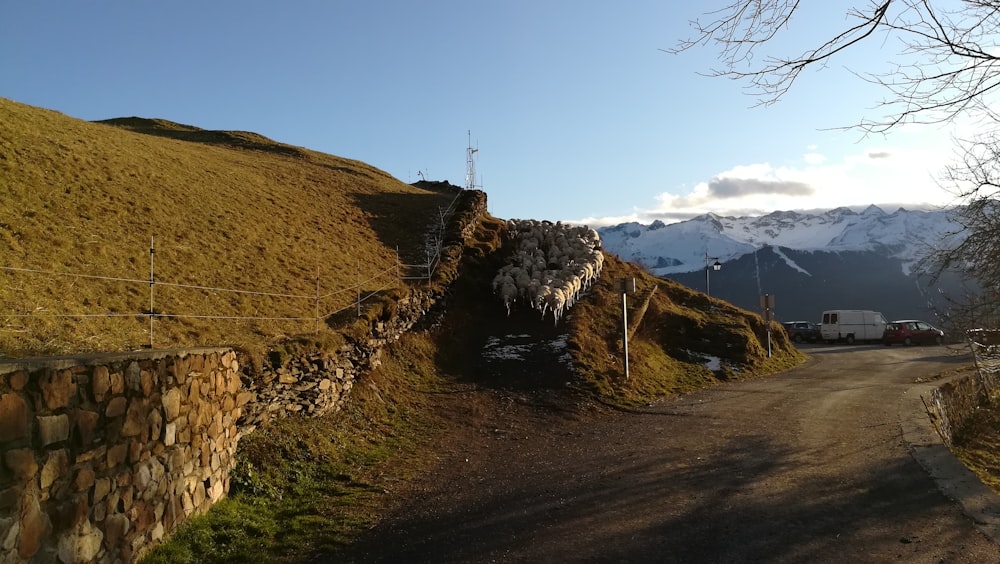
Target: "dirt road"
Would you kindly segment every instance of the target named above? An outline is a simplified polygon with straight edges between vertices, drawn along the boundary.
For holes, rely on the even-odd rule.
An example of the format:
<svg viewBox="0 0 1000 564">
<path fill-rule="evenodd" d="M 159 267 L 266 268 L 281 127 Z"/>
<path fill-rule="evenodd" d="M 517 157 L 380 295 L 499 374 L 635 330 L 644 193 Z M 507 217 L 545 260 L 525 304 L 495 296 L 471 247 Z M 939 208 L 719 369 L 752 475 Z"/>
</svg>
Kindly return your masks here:
<svg viewBox="0 0 1000 564">
<path fill-rule="evenodd" d="M 437 468 L 420 480 L 402 507 L 353 548 L 348 561 L 365 562 L 1000 562 L 1000 549 L 942 490 L 914 453 L 934 454 L 939 445 L 912 445 L 913 427 L 923 416 L 914 400 L 915 381 L 970 361 L 943 347 L 818 346 L 806 349 L 813 359 L 805 366 L 764 380 L 726 384 L 631 412 L 554 413 L 533 395 L 477 390 L 494 398 L 491 409 L 471 408 L 461 415 L 467 423 L 442 449 Z M 1000 507 L 995 496 L 978 497 L 988 513 Z"/>
</svg>

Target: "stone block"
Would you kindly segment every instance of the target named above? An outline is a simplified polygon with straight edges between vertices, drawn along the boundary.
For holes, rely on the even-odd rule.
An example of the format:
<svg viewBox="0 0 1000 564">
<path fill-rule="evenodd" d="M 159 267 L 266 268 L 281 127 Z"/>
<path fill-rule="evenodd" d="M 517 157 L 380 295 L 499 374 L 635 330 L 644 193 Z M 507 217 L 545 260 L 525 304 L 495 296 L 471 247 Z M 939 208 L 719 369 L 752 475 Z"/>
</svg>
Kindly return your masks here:
<svg viewBox="0 0 1000 564">
<path fill-rule="evenodd" d="M 161 439 L 163 418 L 158 410 L 151 410 L 147 419 L 148 432 L 145 440 L 159 441 Z"/>
<path fill-rule="evenodd" d="M 107 393 L 111 388 L 111 380 L 109 371 L 107 367 L 102 365 L 94 367 L 91 380 L 91 385 L 92 391 L 95 401 L 99 402 L 103 402 Z"/>
<path fill-rule="evenodd" d="M 136 532 L 143 534 L 150 530 L 154 522 L 154 514 L 152 506 L 147 502 L 140 499 L 137 499 L 126 513 L 130 520 Z"/>
<path fill-rule="evenodd" d="M 29 560 L 38 553 L 42 546 L 42 541 L 52 527 L 47 515 L 42 510 L 37 489 L 29 485 L 22 496 L 20 511 L 20 532 L 17 545 L 18 556 L 24 560 Z"/>
<path fill-rule="evenodd" d="M 168 422 L 175 420 L 180 415 L 181 409 L 181 393 L 179 389 L 175 387 L 163 394 L 161 399 L 165 418 Z"/>
<path fill-rule="evenodd" d="M 141 464 L 136 470 L 134 475 L 135 485 L 138 490 L 142 491 L 149 487 L 152 480 L 151 472 L 148 464 Z"/>
<path fill-rule="evenodd" d="M 131 440 L 128 444 L 128 459 L 130 463 L 135 464 L 143 460 L 148 457 L 148 452 L 143 448 L 143 444 L 137 440 Z"/>
<path fill-rule="evenodd" d="M 140 373 L 140 388 L 143 394 L 143 395 L 147 397 L 151 395 L 154 385 L 154 377 L 153 373 L 147 370 L 142 370 Z"/>
<path fill-rule="evenodd" d="M 174 385 L 178 386 L 183 385 L 187 382 L 188 374 L 189 370 L 187 361 L 185 358 L 177 357 L 172 357 L 168 372 L 173 380 Z"/>
<path fill-rule="evenodd" d="M 164 428 L 163 444 L 168 447 L 172 446 L 176 443 L 176 439 L 177 427 L 175 422 L 170 422 L 165 425 Z"/>
<path fill-rule="evenodd" d="M 92 468 L 88 466 L 84 466 L 77 471 L 74 481 L 74 487 L 77 492 L 81 492 L 89 490 L 95 484 L 95 474 Z"/>
<path fill-rule="evenodd" d="M 107 507 L 105 503 L 101 502 L 97 502 L 92 509 L 92 514 L 91 512 L 92 520 L 96 523 L 103 523 L 107 515 Z"/>
<path fill-rule="evenodd" d="M 124 422 L 123 423 L 121 432 L 122 436 L 131 437 L 138 436 L 144 427 L 144 421 L 148 413 L 148 408 L 147 401 L 143 398 L 135 397 L 129 402 Z"/>
<path fill-rule="evenodd" d="M 108 448 L 107 455 L 107 469 L 115 468 L 126 461 L 128 453 L 128 443 L 120 443 Z"/>
<path fill-rule="evenodd" d="M 117 547 L 126 536 L 130 529 L 130 523 L 128 519 L 124 514 L 117 513 L 115 514 L 109 514 L 106 518 L 104 523 L 105 541 L 106 546 L 111 547 Z"/>
<path fill-rule="evenodd" d="M 14 449 L 4 452 L 4 462 L 7 468 L 11 470 L 18 481 L 22 482 L 26 482 L 33 479 L 36 475 L 38 471 L 38 465 L 36 461 L 34 450 L 30 449 Z"/>
<path fill-rule="evenodd" d="M 114 372 L 110 374 L 111 382 L 111 392 L 114 394 L 120 394 L 124 393 L 125 387 L 125 378 L 123 373 L 119 372 Z"/>
<path fill-rule="evenodd" d="M 69 417 L 65 414 L 49 416 L 37 416 L 36 421 L 40 446 L 45 446 L 68 439 L 70 430 Z"/>
<path fill-rule="evenodd" d="M 95 438 L 100 417 L 99 413 L 92 411 L 79 409 L 73 412 L 73 419 L 74 427 L 76 428 L 80 443 L 79 447 L 88 448 Z"/>
<path fill-rule="evenodd" d="M 54 531 L 58 532 L 73 528 L 77 526 L 88 518 L 89 512 L 89 506 L 87 494 L 77 494 L 67 495 L 49 504 L 49 515 Z"/>
<path fill-rule="evenodd" d="M 222 414 L 220 413 L 216 413 L 209 424 L 207 429 L 207 433 L 209 438 L 214 440 L 221 436 L 223 431 Z"/>
<path fill-rule="evenodd" d="M 119 417 L 125 413 L 127 405 L 127 399 L 122 396 L 118 396 L 109 401 L 105 410 L 105 416 L 109 418 Z"/>
<path fill-rule="evenodd" d="M 110 493 L 111 487 L 111 480 L 108 478 L 101 478 L 94 480 L 93 501 L 95 505 L 104 500 L 106 496 Z"/>
<path fill-rule="evenodd" d="M 218 370 L 213 372 L 214 380 L 214 395 L 222 397 L 225 393 L 227 388 L 226 378 L 224 372 Z"/>
<path fill-rule="evenodd" d="M 20 531 L 19 521 L 13 517 L 0 518 L 0 550 L 6 553 L 11 554 L 16 546 L 17 537 Z"/>
<path fill-rule="evenodd" d="M 196 404 L 200 400 L 201 394 L 201 381 L 193 377 L 189 383 L 188 394 L 187 400 L 189 404 Z"/>
<path fill-rule="evenodd" d="M 28 438 L 30 430 L 30 418 L 28 405 L 18 393 L 8 393 L 0 396 L 0 442 L 8 442 Z"/>
<path fill-rule="evenodd" d="M 76 464 L 80 464 L 89 462 L 93 460 L 97 460 L 104 459 L 107 453 L 107 445 L 101 445 L 89 450 L 81 453 L 76 456 L 75 461 Z"/>
<path fill-rule="evenodd" d="M 205 369 L 205 355 L 189 355 L 190 367 L 191 372 L 203 372 Z"/>
<path fill-rule="evenodd" d="M 141 391 L 141 376 L 142 370 L 138 362 L 134 361 L 130 361 L 125 370 L 125 384 L 127 388 L 135 392 Z"/>
<path fill-rule="evenodd" d="M 236 404 L 238 407 L 242 407 L 254 400 L 256 398 L 256 394 L 252 392 L 242 392 L 236 395 Z"/>
<path fill-rule="evenodd" d="M 70 370 L 51 370 L 43 373 L 39 380 L 39 384 L 41 389 L 43 400 L 46 407 L 51 410 L 55 410 L 69 406 L 76 393 L 77 387 Z"/>
<path fill-rule="evenodd" d="M 130 486 L 120 488 L 119 493 L 119 505 L 122 512 L 127 514 L 132 507 L 134 498 L 134 489 Z"/>
<path fill-rule="evenodd" d="M 8 384 L 13 391 L 19 391 L 23 390 L 29 379 L 29 375 L 27 371 L 23 370 L 18 370 L 8 375 Z"/>
<path fill-rule="evenodd" d="M 69 452 L 65 449 L 50 451 L 47 456 L 42 468 L 39 482 L 42 490 L 46 490 L 51 487 L 53 483 L 65 474 L 69 465 Z"/>
<path fill-rule="evenodd" d="M 99 528 L 92 526 L 89 520 L 85 520 L 77 526 L 61 535 L 58 541 L 58 553 L 59 561 L 66 564 L 79 564 L 93 562 L 100 550 L 104 535 Z"/>
<path fill-rule="evenodd" d="M 242 388 L 242 381 L 238 373 L 235 370 L 227 373 L 227 380 L 226 393 L 233 395 L 237 394 Z"/>
</svg>

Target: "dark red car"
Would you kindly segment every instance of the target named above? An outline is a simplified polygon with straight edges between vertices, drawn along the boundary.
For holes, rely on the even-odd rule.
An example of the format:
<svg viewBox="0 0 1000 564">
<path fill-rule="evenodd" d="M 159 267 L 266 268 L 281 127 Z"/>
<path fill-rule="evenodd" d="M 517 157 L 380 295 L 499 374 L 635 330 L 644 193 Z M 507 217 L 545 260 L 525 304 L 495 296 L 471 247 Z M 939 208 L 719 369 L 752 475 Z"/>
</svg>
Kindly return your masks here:
<svg viewBox="0 0 1000 564">
<path fill-rule="evenodd" d="M 886 328 L 883 334 L 882 341 L 884 345 L 900 344 L 907 345 L 919 344 L 930 345 L 937 345 L 942 343 L 944 339 L 944 332 L 925 322 L 918 320 L 898 320 L 886 324 Z"/>
</svg>

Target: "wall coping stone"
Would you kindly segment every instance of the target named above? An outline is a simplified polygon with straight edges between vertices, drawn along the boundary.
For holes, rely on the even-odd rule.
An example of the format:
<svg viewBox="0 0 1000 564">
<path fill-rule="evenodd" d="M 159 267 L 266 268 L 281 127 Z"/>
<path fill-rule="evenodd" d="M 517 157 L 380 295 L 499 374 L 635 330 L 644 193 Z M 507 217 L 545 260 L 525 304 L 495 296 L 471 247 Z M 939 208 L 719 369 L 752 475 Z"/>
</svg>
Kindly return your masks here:
<svg viewBox="0 0 1000 564">
<path fill-rule="evenodd" d="M 42 368 L 61 370 L 79 366 L 90 366 L 110 363 L 140 360 L 157 360 L 174 356 L 185 357 L 189 355 L 208 355 L 214 353 L 222 354 L 233 350 L 231 347 L 192 347 L 177 349 L 142 349 L 130 352 L 98 353 L 49 357 L 38 357 L 11 359 L 0 358 L 0 375 L 8 374 L 22 370 L 33 371 Z"/>
</svg>

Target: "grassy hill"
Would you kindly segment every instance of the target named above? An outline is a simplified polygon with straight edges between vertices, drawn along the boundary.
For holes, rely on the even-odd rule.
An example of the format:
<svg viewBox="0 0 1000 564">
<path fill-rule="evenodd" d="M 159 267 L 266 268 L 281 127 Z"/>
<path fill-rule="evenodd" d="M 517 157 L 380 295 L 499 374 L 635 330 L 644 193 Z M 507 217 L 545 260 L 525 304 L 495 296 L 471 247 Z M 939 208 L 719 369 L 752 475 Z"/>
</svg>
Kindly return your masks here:
<svg viewBox="0 0 1000 564">
<path fill-rule="evenodd" d="M 0 309 L 5 313 L 0 331 L 0 355 L 7 357 L 129 350 L 152 344 L 154 348 L 231 345 L 258 351 L 285 337 L 327 329 L 314 320 L 352 305 L 359 282 L 365 294 L 401 285 L 396 275 L 397 249 L 403 263 L 425 263 L 424 234 L 456 194 L 408 185 L 365 163 L 277 143 L 252 133 L 202 130 L 161 120 L 130 118 L 91 123 L 0 98 L 0 246 L 3 250 L 0 278 Z M 149 324 L 151 265 L 155 278 L 151 311 L 162 315 Z"/>
<path fill-rule="evenodd" d="M 364 163 L 277 143 L 253 133 L 205 130 L 158 119 L 124 118 L 92 123 L 0 98 L 0 309 L 0 356 L 12 357 L 191 346 L 234 346 L 254 356 L 299 336 L 334 344 L 352 315 L 358 293 L 389 298 L 409 286 L 396 272 L 397 260 L 414 265 L 426 261 L 425 236 L 457 194 L 453 186 L 408 185 Z M 461 424 L 480 396 L 468 391 L 511 386 L 511 375 L 480 372 L 483 344 L 491 337 L 514 331 L 542 338 L 563 334 L 576 376 L 568 387 L 564 377 L 521 368 L 517 386 L 550 388 L 574 402 L 582 398 L 622 408 L 736 378 L 757 378 L 804 360 L 776 326 L 768 356 L 766 327 L 758 316 L 607 256 L 603 276 L 557 327 L 528 310 L 509 317 L 490 293 L 490 281 L 504 262 L 503 221 L 486 216 L 471 235 L 461 267 L 441 294 L 447 296 L 434 323 L 391 345 L 381 366 L 358 381 L 345 410 L 317 419 L 287 418 L 241 439 L 231 497 L 191 523 L 151 556 L 152 562 L 295 561 L 336 550 L 377 519 L 389 504 L 385 493 L 427 464 L 429 446 L 442 428 Z M 617 289 L 620 278 L 636 278 L 638 292 L 629 298 L 631 379 L 623 378 L 620 295 Z M 439 403 L 458 396 L 459 416 L 441 415 Z M 150 263 L 155 279 L 150 305 Z"/>
</svg>

